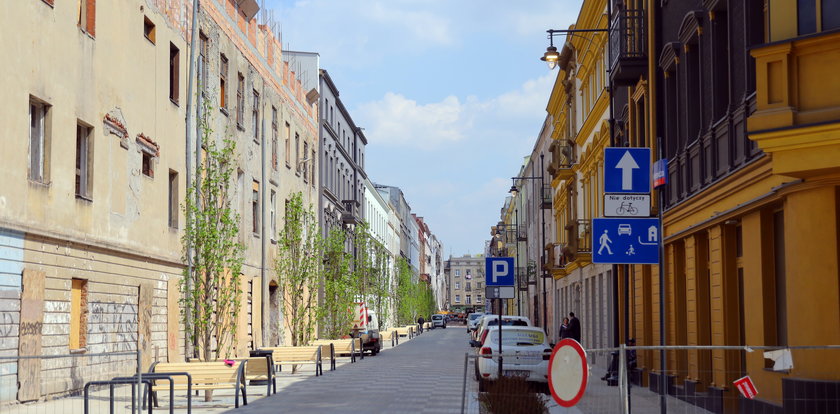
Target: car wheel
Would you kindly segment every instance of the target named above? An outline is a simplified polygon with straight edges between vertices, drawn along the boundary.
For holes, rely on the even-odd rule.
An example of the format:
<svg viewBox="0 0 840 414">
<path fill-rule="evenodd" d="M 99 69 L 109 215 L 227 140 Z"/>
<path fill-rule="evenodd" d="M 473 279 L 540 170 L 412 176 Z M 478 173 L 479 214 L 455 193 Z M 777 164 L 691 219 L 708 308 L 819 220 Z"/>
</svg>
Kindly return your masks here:
<svg viewBox="0 0 840 414">
<path fill-rule="evenodd" d="M 488 387 L 488 381 L 483 379 L 479 379 L 479 392 L 486 392 Z"/>
</svg>

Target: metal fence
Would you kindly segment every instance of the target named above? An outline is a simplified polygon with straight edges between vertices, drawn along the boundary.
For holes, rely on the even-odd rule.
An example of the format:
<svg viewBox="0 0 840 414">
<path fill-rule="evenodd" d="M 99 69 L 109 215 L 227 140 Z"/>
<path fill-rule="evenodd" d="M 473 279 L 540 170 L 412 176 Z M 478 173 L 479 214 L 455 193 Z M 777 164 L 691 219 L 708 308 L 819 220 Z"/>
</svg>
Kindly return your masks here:
<svg viewBox="0 0 840 414">
<path fill-rule="evenodd" d="M 86 411 L 84 393 L 85 385 L 92 382 L 109 381 L 116 377 L 137 377 L 140 373 L 140 351 L 129 351 L 127 352 L 93 353 L 77 353 L 66 355 L 28 356 L 0 356 L 0 414 L 32 414 L 119 413 L 140 413 L 142 392 L 137 392 L 136 379 L 119 384 L 115 384 L 112 388 L 107 385 L 90 386 L 88 390 L 88 406 Z"/>
<path fill-rule="evenodd" d="M 518 384 L 481 381 L 476 363 L 483 355 L 465 354 L 461 413 L 517 412 L 576 413 L 648 413 L 655 412 L 703 414 L 708 413 L 840 413 L 840 371 L 831 368 L 840 362 L 840 346 L 800 346 L 796 347 L 742 346 L 643 346 L 587 349 L 588 378 L 584 394 L 572 409 L 561 407 L 534 382 L 526 391 Z M 535 399 L 542 401 L 541 407 L 524 409 L 526 403 Z M 503 411 L 492 411 L 490 404 L 503 404 Z M 826 361 L 823 369 L 814 365 L 814 361 Z M 665 370 L 660 369 L 662 355 L 665 359 Z M 502 359 L 516 357 L 503 352 Z M 522 411 L 510 411 L 511 404 Z M 496 361 L 499 354 L 492 354 L 491 358 Z M 523 397 L 522 393 L 531 393 L 530 397 Z M 797 370 L 797 360 L 803 366 Z"/>
</svg>

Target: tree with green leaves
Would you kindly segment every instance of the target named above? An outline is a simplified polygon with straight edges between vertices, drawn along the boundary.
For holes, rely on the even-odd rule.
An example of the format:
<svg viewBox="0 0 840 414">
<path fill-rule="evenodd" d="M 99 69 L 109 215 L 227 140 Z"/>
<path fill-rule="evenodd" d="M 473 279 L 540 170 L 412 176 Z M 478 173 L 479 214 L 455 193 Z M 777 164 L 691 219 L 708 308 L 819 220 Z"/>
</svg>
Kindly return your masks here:
<svg viewBox="0 0 840 414">
<path fill-rule="evenodd" d="M 278 252 L 274 262 L 274 271 L 283 299 L 281 310 L 284 317 L 285 325 L 289 332 L 292 346 L 306 345 L 311 341 L 317 321 L 317 298 L 319 278 L 322 271 L 322 244 L 316 215 L 311 205 L 305 207 L 302 196 L 299 191 L 293 195 L 287 203 L 284 225 L 278 236 Z"/>
<path fill-rule="evenodd" d="M 207 118 L 203 116 L 199 121 L 200 132 L 204 143 L 204 157 L 196 167 L 196 186 L 188 186 L 186 200 L 182 207 L 187 218 L 186 227 L 182 240 L 184 260 L 192 262 L 192 274 L 185 268 L 181 283 L 181 291 L 185 293 L 181 301 L 187 335 L 196 346 L 196 354 L 207 361 L 230 356 L 236 336 L 238 315 L 240 307 L 240 276 L 244 255 L 244 247 L 239 241 L 239 216 L 230 204 L 234 194 L 232 178 L 235 167 L 236 144 L 233 139 L 224 136 L 219 147 Z"/>
<path fill-rule="evenodd" d="M 334 227 L 329 230 L 326 238 L 323 242 L 323 295 L 322 302 L 319 308 L 319 320 L 321 332 L 326 338 L 337 339 L 349 333 L 349 328 L 352 324 L 353 315 L 350 311 L 354 300 L 354 288 L 351 271 L 352 261 L 352 256 L 346 252 L 347 233 L 339 227 Z"/>
<path fill-rule="evenodd" d="M 402 257 L 398 259 L 397 270 L 397 290 L 396 294 L 397 316 L 398 323 L 402 325 L 411 324 L 415 323 L 419 315 L 420 308 L 418 298 L 419 287 L 418 283 L 414 281 L 414 273 L 406 259 Z"/>
</svg>

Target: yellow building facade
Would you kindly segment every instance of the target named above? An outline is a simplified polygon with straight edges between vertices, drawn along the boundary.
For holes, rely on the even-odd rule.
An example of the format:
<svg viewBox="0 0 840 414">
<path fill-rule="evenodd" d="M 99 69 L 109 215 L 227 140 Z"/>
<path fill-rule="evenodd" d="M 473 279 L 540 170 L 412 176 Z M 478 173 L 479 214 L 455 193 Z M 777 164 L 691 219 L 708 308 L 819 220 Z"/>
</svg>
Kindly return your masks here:
<svg viewBox="0 0 840 414">
<path fill-rule="evenodd" d="M 549 169 L 553 190 L 553 215 L 555 232 L 549 240 L 554 245 L 550 250 L 549 266 L 554 282 L 555 297 L 549 303 L 550 313 L 556 315 L 552 328 L 555 335 L 563 318 L 574 312 L 581 322 L 583 346 L 593 348 L 609 346 L 614 342 L 613 325 L 613 276 L 611 266 L 592 263 L 591 226 L 593 218 L 602 216 L 603 202 L 603 150 L 610 145 L 610 95 L 607 89 L 607 34 L 599 32 L 582 32 L 568 36 L 560 54 L 559 73 L 549 99 L 547 110 L 552 126 L 552 161 Z M 607 1 L 584 1 L 576 23 L 569 29 L 603 29 L 607 27 Z"/>
</svg>

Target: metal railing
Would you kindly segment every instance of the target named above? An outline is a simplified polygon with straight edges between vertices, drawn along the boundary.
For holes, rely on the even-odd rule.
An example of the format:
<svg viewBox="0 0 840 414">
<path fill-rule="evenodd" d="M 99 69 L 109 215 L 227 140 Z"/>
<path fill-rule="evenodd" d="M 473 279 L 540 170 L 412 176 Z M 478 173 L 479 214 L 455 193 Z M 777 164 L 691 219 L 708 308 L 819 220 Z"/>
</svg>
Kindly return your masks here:
<svg viewBox="0 0 840 414">
<path fill-rule="evenodd" d="M 840 371 L 831 369 L 830 365 L 840 361 L 840 345 L 804 346 L 628 346 L 623 345 L 613 348 L 586 349 L 588 381 L 582 397 L 575 407 L 578 413 L 638 413 L 661 412 L 662 406 L 669 413 L 706 413 L 781 412 L 799 414 L 823 412 L 835 412 L 840 405 L 840 395 L 833 390 L 840 389 Z M 462 413 L 487 412 L 483 393 L 513 393 L 513 390 L 495 389 L 481 383 L 477 361 L 483 356 L 467 353 L 465 357 L 462 393 Z M 540 395 L 543 402 L 552 413 L 558 405 L 550 396 Z M 663 371 L 659 366 L 661 353 L 665 354 L 666 365 Z M 538 394 L 542 389 L 534 385 L 532 392 Z M 746 376 L 750 377 L 751 387 L 746 385 Z"/>
<path fill-rule="evenodd" d="M 614 17 L 610 34 L 610 47 L 611 55 L 610 57 L 611 67 L 615 67 L 619 60 L 624 58 L 637 59 L 646 57 L 645 14 L 645 9 L 624 9 L 616 12 Z"/>
</svg>

